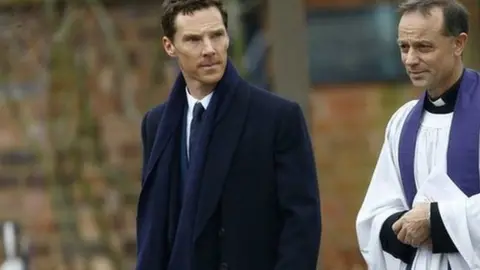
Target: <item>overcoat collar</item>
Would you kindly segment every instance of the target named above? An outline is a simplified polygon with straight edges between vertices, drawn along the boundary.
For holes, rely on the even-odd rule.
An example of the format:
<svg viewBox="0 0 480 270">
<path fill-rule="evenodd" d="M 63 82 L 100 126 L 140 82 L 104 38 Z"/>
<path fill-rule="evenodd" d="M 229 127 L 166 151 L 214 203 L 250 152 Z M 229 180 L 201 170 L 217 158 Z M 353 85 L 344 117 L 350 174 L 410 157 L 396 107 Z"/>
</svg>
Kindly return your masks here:
<svg viewBox="0 0 480 270">
<path fill-rule="evenodd" d="M 198 237 L 210 216 L 214 213 L 222 192 L 223 184 L 227 176 L 233 156 L 242 132 L 248 109 L 248 102 L 250 95 L 248 84 L 241 79 L 230 59 L 226 66 L 225 73 L 215 88 L 208 110 L 214 110 L 214 120 L 211 132 L 202 175 L 197 215 L 195 221 L 194 238 Z M 172 138 L 178 126 L 182 121 L 183 112 L 186 102 L 185 88 L 186 84 L 183 75 L 179 74 L 173 86 L 160 121 L 147 167 L 145 182 L 157 180 L 151 178 L 153 170 L 160 157 L 164 152 L 166 145 L 173 142 Z"/>
</svg>

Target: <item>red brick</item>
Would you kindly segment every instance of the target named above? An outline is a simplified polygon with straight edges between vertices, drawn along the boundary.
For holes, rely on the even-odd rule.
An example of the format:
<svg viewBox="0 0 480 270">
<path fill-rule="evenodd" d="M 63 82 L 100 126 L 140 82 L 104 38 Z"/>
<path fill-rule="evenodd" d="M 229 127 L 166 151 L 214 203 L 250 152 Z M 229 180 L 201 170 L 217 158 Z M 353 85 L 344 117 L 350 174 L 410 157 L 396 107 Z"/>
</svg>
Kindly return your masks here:
<svg viewBox="0 0 480 270">
<path fill-rule="evenodd" d="M 354 224 L 357 212 L 361 204 L 374 167 L 380 146 L 383 140 L 385 126 L 386 122 L 395 109 L 408 99 L 407 91 L 400 90 L 396 91 L 381 85 L 358 85 L 354 86 L 317 87 L 311 94 L 312 139 L 314 144 L 319 174 L 319 183 L 321 195 L 324 225 L 322 243 L 321 263 L 324 269 L 352 269 L 356 267 L 363 267 L 363 260 L 358 252 L 357 241 Z M 389 99 L 390 107 L 386 106 L 385 98 Z"/>
</svg>

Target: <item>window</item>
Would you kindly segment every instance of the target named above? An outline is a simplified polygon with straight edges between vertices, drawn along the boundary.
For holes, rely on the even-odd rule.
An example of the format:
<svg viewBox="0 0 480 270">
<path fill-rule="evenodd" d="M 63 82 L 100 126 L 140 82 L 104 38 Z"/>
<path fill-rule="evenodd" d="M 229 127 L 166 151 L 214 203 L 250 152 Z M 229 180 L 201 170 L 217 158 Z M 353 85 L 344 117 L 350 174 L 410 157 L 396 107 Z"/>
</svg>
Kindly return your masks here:
<svg viewBox="0 0 480 270">
<path fill-rule="evenodd" d="M 406 76 L 401 60 L 396 40 L 398 16 L 394 7 L 389 5 L 377 5 L 370 7 L 365 7 L 357 9 L 321 10 L 309 12 L 308 17 L 308 40 L 310 65 L 309 70 L 311 78 L 313 84 L 330 83 L 339 83 L 377 81 L 404 80 Z"/>
<path fill-rule="evenodd" d="M 307 37 L 309 58 L 309 72 L 312 85 L 322 84 L 391 81 L 402 81 L 408 79 L 400 58 L 400 54 L 397 44 L 397 29 L 398 17 L 395 5 L 385 4 L 349 9 L 329 9 L 309 10 L 307 15 L 308 31 Z M 248 45 L 245 57 L 246 69 L 248 70 L 247 79 L 258 85 L 268 85 L 265 69 L 267 46 L 261 31 L 257 31 Z"/>
</svg>

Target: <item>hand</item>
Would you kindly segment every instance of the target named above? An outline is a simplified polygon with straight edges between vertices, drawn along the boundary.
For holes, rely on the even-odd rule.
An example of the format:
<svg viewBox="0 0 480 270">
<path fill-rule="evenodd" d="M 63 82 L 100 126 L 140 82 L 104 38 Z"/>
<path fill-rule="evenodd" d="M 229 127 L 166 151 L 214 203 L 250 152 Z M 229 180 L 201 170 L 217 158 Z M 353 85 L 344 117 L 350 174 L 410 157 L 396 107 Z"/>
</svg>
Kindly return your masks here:
<svg viewBox="0 0 480 270">
<path fill-rule="evenodd" d="M 432 249 L 432 242 L 431 238 L 428 238 L 425 242 L 420 245 L 423 247 L 425 247 L 429 249 Z"/>
<path fill-rule="evenodd" d="M 397 234 L 397 238 L 403 243 L 416 247 L 417 247 L 424 243 L 428 240 L 430 233 L 430 223 L 429 219 L 430 203 L 421 203 L 414 206 L 414 208 L 408 212 L 403 216 L 398 221 L 394 223 L 392 227 L 393 231 Z"/>
</svg>

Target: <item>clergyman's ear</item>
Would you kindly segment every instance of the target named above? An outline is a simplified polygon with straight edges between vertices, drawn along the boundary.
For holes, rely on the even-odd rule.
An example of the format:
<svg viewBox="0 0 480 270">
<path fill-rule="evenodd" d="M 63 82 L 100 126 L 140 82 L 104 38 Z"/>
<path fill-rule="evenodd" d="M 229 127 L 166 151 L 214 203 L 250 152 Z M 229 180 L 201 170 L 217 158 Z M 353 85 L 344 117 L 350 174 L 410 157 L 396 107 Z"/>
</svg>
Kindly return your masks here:
<svg viewBox="0 0 480 270">
<path fill-rule="evenodd" d="M 456 37 L 455 40 L 454 47 L 455 45 L 454 51 L 455 55 L 460 56 L 462 55 L 466 46 L 468 40 L 468 36 L 466 33 L 462 33 Z"/>
</svg>

